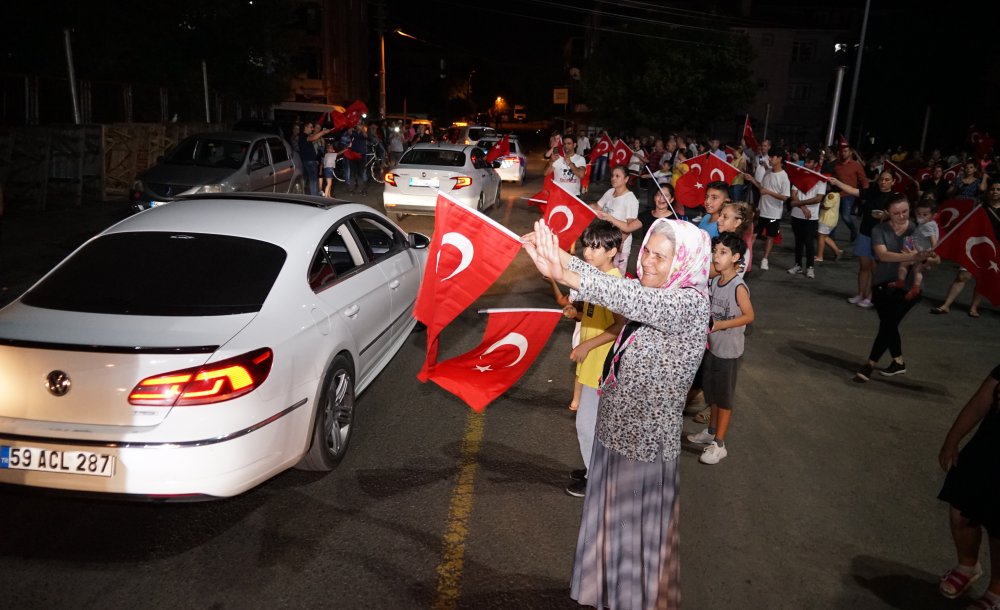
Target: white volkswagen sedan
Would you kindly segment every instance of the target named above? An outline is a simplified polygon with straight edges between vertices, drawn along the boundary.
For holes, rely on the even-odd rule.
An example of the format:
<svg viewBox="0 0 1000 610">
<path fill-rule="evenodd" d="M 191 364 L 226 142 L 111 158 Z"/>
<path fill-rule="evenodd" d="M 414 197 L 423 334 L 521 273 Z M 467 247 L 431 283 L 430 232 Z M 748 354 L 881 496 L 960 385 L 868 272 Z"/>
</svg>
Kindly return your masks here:
<svg viewBox="0 0 1000 610">
<path fill-rule="evenodd" d="M 313 470 L 331 470 L 345 454 L 353 429 L 355 398 L 389 362 L 415 325 L 412 312 L 425 264 L 429 239 L 405 232 L 368 206 L 301 196 L 244 194 L 185 198 L 125 219 L 87 242 L 0 313 L 0 483 L 156 499 L 203 499 L 236 495 L 293 466 Z"/>
<path fill-rule="evenodd" d="M 385 174 L 385 187 L 383 193 L 383 202 L 386 213 L 398 219 L 407 214 L 434 215 L 438 191 L 442 191 L 466 206 L 482 211 L 499 203 L 501 181 L 493 165 L 487 163 L 483 149 L 470 145 L 439 143 L 415 145 L 404 153 L 397 166 Z M 494 163 L 499 168 L 500 161 Z"/>
</svg>

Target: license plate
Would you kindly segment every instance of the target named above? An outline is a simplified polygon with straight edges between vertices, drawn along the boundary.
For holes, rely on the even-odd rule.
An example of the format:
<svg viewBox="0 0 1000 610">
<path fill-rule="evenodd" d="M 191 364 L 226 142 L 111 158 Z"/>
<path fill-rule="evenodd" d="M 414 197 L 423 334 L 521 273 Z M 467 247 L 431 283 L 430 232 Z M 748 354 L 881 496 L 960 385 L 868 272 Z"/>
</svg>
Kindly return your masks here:
<svg viewBox="0 0 1000 610">
<path fill-rule="evenodd" d="M 110 477 L 114 475 L 115 461 L 115 456 L 82 451 L 64 451 L 44 449 L 32 447 L 22 447 L 0 446 L 0 469 L 10 469 L 53 472 L 84 475 Z"/>
<path fill-rule="evenodd" d="M 438 178 L 419 178 L 411 177 L 409 184 L 411 186 L 434 187 L 439 187 L 439 182 Z"/>
</svg>

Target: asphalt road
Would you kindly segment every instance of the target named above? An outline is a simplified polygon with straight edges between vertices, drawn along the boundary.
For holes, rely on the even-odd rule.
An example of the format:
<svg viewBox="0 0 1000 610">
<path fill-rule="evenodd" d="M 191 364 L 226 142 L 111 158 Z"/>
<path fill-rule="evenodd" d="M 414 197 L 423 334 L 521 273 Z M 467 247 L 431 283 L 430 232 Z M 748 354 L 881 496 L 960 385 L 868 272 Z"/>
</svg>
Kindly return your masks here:
<svg viewBox="0 0 1000 610">
<path fill-rule="evenodd" d="M 140 505 L 0 492 L 0 589 L 5 608 L 207 607 L 428 608 L 573 608 L 568 583 L 582 502 L 563 493 L 568 471 L 580 465 L 569 401 L 573 371 L 568 356 L 572 324 L 562 322 L 531 371 L 480 417 L 444 391 L 414 379 L 423 357 L 423 335 L 417 332 L 361 398 L 351 450 L 336 471 L 325 475 L 288 471 L 236 499 L 192 505 Z M 681 456 L 681 532 L 683 596 L 687 608 L 739 609 L 776 608 L 927 609 L 962 607 L 936 595 L 936 577 L 954 562 L 944 504 L 934 499 L 943 477 L 935 462 L 940 443 L 958 409 L 994 365 L 1000 346 L 997 310 L 985 307 L 979 320 L 965 316 L 970 294 L 964 294 L 949 316 L 929 316 L 926 310 L 941 299 L 954 272 L 950 264 L 927 275 L 927 298 L 903 323 L 908 374 L 859 385 L 850 381 L 875 335 L 876 314 L 846 304 L 854 283 L 854 261 L 822 264 L 814 281 L 784 273 L 791 264 L 790 236 L 772 255 L 770 272 L 751 271 L 748 280 L 757 315 L 740 374 L 727 459 L 715 467 L 697 463 L 698 448 L 687 446 Z M 11 209 L 0 245 L 0 297 L 5 303 L 86 238 L 123 215 L 114 204 L 98 203 L 34 214 Z M 480 307 L 553 306 L 551 291 L 522 254 L 477 304 L 462 315 L 442 336 L 442 359 L 478 344 L 486 320 L 474 311 Z M 517 197 L 538 191 L 539 178 L 521 188 L 505 185 L 504 205 L 490 214 L 517 233 L 526 231 L 537 214 Z M 401 222 L 408 230 L 432 233 L 432 218 L 409 217 Z M 380 208 L 377 190 L 365 202 Z"/>
</svg>

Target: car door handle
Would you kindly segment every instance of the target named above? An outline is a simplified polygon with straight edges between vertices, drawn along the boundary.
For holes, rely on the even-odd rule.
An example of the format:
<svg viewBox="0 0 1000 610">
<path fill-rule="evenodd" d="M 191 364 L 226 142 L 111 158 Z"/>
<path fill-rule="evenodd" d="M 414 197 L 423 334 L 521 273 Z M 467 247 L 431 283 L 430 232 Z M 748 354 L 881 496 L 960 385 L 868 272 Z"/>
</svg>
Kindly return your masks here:
<svg viewBox="0 0 1000 610">
<path fill-rule="evenodd" d="M 353 305 L 344 310 L 344 315 L 350 318 L 355 318 L 360 311 L 360 305 Z"/>
<path fill-rule="evenodd" d="M 394 280 L 389 283 L 389 288 L 393 290 L 397 289 L 399 287 L 400 283 L 398 280 Z"/>
</svg>

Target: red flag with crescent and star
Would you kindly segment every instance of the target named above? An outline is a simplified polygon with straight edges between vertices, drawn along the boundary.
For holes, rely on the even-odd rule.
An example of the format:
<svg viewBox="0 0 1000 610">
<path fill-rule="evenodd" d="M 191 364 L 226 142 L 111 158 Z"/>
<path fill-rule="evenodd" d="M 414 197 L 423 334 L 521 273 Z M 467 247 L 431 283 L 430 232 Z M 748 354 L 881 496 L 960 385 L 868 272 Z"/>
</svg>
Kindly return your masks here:
<svg viewBox="0 0 1000 610">
<path fill-rule="evenodd" d="M 619 139 L 616 142 L 609 160 L 609 167 L 613 168 L 619 166 L 627 166 L 633 152 L 629 146 L 623 141 Z"/>
<path fill-rule="evenodd" d="M 606 133 L 604 133 L 598 142 L 591 150 L 589 157 L 589 161 L 592 163 L 599 157 L 605 154 L 610 154 L 614 148 L 614 143 Z"/>
<path fill-rule="evenodd" d="M 914 179 L 920 182 L 933 178 L 933 168 L 929 167 L 924 167 L 917 171 L 915 175 L 914 174 Z"/>
<path fill-rule="evenodd" d="M 809 192 L 819 181 L 828 182 L 829 178 L 817 172 L 793 163 L 786 163 L 784 169 L 788 175 L 789 181 L 800 193 L 804 194 Z"/>
<path fill-rule="evenodd" d="M 919 183 L 902 169 L 886 158 L 884 162 L 884 171 L 888 171 L 893 177 L 893 184 L 891 188 L 893 192 L 904 194 L 912 201 L 915 201 L 919 190 Z"/>
<path fill-rule="evenodd" d="M 545 345 L 562 316 L 562 311 L 557 309 L 493 309 L 480 312 L 490 314 L 483 340 L 476 348 L 462 355 L 438 363 L 427 377 L 439 386 L 458 397 L 474 410 L 481 413 L 487 405 L 514 385 L 528 369 Z"/>
<path fill-rule="evenodd" d="M 963 167 L 961 163 L 956 163 L 956 164 L 944 170 L 943 174 L 943 178 L 947 181 L 952 182 L 956 180 L 962 171 Z"/>
<path fill-rule="evenodd" d="M 675 184 L 675 199 L 686 207 L 696 207 L 702 205 L 704 201 L 705 187 L 708 181 L 703 175 L 703 170 L 709 158 L 714 156 L 709 153 L 705 153 L 691 158 L 684 162 L 689 167 L 689 171 L 680 177 Z"/>
<path fill-rule="evenodd" d="M 545 216 L 545 223 L 557 236 L 560 248 L 568 251 L 590 223 L 598 217 L 592 208 L 557 184 L 555 184 L 549 195 Z"/>
<path fill-rule="evenodd" d="M 754 136 L 749 119 L 749 115 L 746 115 L 743 131 L 743 139 L 746 145 L 752 150 L 758 150 L 758 143 Z"/>
<path fill-rule="evenodd" d="M 509 265 L 521 248 L 520 238 L 508 229 L 478 211 L 466 207 L 443 193 L 439 193 L 436 206 L 434 236 L 429 247 L 426 267 L 414 309 L 414 317 L 427 326 L 427 357 L 418 378 L 423 382 L 436 361 L 438 337 L 441 331 L 490 287 Z"/>
<path fill-rule="evenodd" d="M 510 139 L 510 134 L 505 134 L 502 139 L 492 146 L 487 154 L 485 159 L 487 163 L 491 164 L 496 160 L 510 154 L 510 147 L 509 143 Z"/>
<path fill-rule="evenodd" d="M 332 118 L 335 130 L 341 130 L 351 128 L 358 124 L 368 111 L 367 107 L 361 100 L 355 100 L 347 108 L 343 114 L 334 110 Z"/>
<path fill-rule="evenodd" d="M 976 280 L 976 291 L 985 297 L 994 305 L 1000 304 L 1000 253 L 997 236 L 983 206 L 967 199 L 950 199 L 941 204 L 935 218 L 938 223 L 941 237 L 934 251 L 942 258 L 955 261 L 974 276 Z"/>
<path fill-rule="evenodd" d="M 547 204 L 551 193 L 556 187 L 552 173 L 544 177 L 542 188 L 539 192 L 527 198 L 528 205 L 537 206 L 544 217 L 547 211 Z"/>
</svg>

